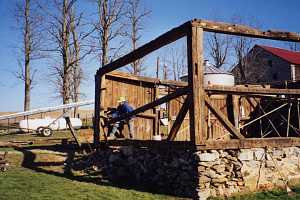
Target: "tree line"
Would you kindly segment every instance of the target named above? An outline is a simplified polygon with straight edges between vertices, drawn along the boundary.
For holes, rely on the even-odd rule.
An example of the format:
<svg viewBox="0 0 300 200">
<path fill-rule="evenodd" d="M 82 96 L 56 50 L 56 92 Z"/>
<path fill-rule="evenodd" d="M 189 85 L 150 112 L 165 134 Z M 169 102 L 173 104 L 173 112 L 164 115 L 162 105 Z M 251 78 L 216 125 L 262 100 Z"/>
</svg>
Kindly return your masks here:
<svg viewBox="0 0 300 200">
<path fill-rule="evenodd" d="M 34 85 L 36 72 L 32 66 L 34 61 L 40 59 L 50 59 L 52 64 L 49 71 L 59 96 L 64 104 L 72 102 L 78 102 L 81 95 L 80 86 L 84 78 L 84 68 L 82 63 L 90 56 L 96 57 L 100 67 L 105 65 L 123 52 L 126 45 L 127 51 L 135 50 L 138 46 L 141 39 L 145 19 L 150 16 L 151 11 L 143 6 L 141 0 L 89 0 L 85 1 L 73 0 L 20 0 L 15 4 L 16 12 L 15 13 L 17 28 L 22 37 L 22 42 L 19 48 L 22 56 L 18 58 L 19 70 L 15 73 L 17 78 L 21 80 L 24 84 L 24 110 L 30 110 L 31 95 L 31 91 Z M 129 71 L 137 76 L 142 72 L 142 60 L 138 60 L 131 64 Z M 95 10 L 84 11 L 80 7 L 85 4 L 90 4 Z"/>
</svg>

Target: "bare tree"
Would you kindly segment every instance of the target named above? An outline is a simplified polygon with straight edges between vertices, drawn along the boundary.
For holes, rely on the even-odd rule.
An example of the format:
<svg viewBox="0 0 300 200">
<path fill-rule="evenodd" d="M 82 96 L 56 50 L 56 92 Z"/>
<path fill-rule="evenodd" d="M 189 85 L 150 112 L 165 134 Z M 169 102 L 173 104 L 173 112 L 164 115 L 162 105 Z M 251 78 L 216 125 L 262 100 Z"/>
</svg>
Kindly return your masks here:
<svg viewBox="0 0 300 200">
<path fill-rule="evenodd" d="M 233 41 L 233 48 L 236 58 L 236 65 L 239 71 L 240 79 L 241 83 L 246 81 L 246 76 L 245 71 L 247 67 L 247 66 L 253 58 L 251 57 L 253 56 L 247 56 L 249 52 L 254 45 L 256 39 L 246 37 L 242 36 L 237 36 Z M 232 20 L 233 22 L 238 24 L 249 25 L 253 27 L 257 27 L 259 26 L 255 19 L 246 19 L 240 16 L 234 16 Z"/>
<path fill-rule="evenodd" d="M 78 34 L 78 30 L 77 30 L 80 25 L 81 20 L 81 16 L 78 20 L 74 19 L 76 18 L 74 8 L 73 8 L 70 13 L 70 17 L 71 21 L 70 25 L 71 27 L 71 31 L 73 42 L 73 50 L 72 61 L 73 65 L 72 70 L 72 90 L 73 88 L 72 95 L 72 100 L 73 102 L 77 102 L 79 101 L 80 93 L 80 85 L 83 78 L 83 73 L 82 69 L 80 65 L 80 43 Z M 76 116 L 78 111 L 77 107 L 75 107 L 74 110 L 74 115 Z"/>
<path fill-rule="evenodd" d="M 113 48 L 111 44 L 112 41 L 118 39 L 118 37 L 125 35 L 123 31 L 124 29 L 125 6 L 123 0 L 94 0 L 97 5 L 97 13 L 98 19 L 96 23 L 94 23 L 94 27 L 97 33 L 95 37 L 97 40 L 100 48 L 96 49 L 100 60 L 101 66 L 106 65 L 109 61 L 111 59 L 115 57 L 119 51 L 124 45 L 120 45 L 116 48 Z"/>
<path fill-rule="evenodd" d="M 129 30 L 127 35 L 129 38 L 131 42 L 131 50 L 136 50 L 138 46 L 138 43 L 141 38 L 141 32 L 143 31 L 144 27 L 144 19 L 150 15 L 151 11 L 145 8 L 141 9 L 141 1 L 139 0 L 129 0 L 128 5 L 128 11 L 126 14 L 127 18 L 129 22 L 129 26 L 130 30 Z M 141 75 L 140 74 L 142 70 L 142 59 L 137 59 L 139 60 L 134 61 L 131 65 L 133 72 L 133 74 L 137 75 Z"/>
<path fill-rule="evenodd" d="M 76 0 L 53 0 L 46 4 L 40 4 L 40 7 L 47 16 L 48 20 L 49 27 L 47 28 L 50 36 L 47 51 L 53 53 L 51 57 L 55 59 L 55 63 L 51 68 L 53 72 L 52 74 L 54 77 L 54 84 L 58 91 L 60 97 L 61 97 L 64 104 L 70 103 L 71 97 L 71 86 L 72 72 L 70 40 L 71 30 L 71 26 L 70 11 Z M 55 58 L 57 54 L 58 58 Z"/>
<path fill-rule="evenodd" d="M 208 36 L 207 42 L 209 46 L 209 52 L 210 56 L 213 60 L 213 66 L 217 67 L 218 68 L 224 67 L 224 66 L 226 63 L 228 58 L 229 50 L 232 40 L 230 36 L 226 35 L 216 34 L 218 33 L 213 33 Z"/>
<path fill-rule="evenodd" d="M 45 9 L 41 6 L 46 13 L 49 17 L 49 23 L 50 25 L 48 29 L 50 34 L 51 41 L 54 41 L 54 47 L 48 50 L 56 53 L 60 57 L 62 61 L 57 63 L 52 67 L 54 71 L 53 74 L 55 77 L 54 83 L 58 90 L 59 94 L 62 98 L 64 104 L 71 102 L 78 102 L 80 94 L 79 90 L 83 75 L 82 76 L 83 71 L 79 62 L 91 53 L 92 49 L 83 49 L 83 43 L 85 40 L 93 31 L 81 31 L 83 13 L 77 14 L 75 11 L 75 6 L 78 0 L 52 0 L 55 11 L 47 9 Z M 76 114 L 76 108 L 75 111 Z"/>
<path fill-rule="evenodd" d="M 38 59 L 42 57 L 40 49 L 42 42 L 42 35 L 41 24 L 42 20 L 41 16 L 36 11 L 36 5 L 34 1 L 30 0 L 23 0 L 17 2 L 16 7 L 16 14 L 17 26 L 18 30 L 22 33 L 22 37 L 23 43 L 21 48 L 20 48 L 23 55 L 24 56 L 23 61 L 19 60 L 20 71 L 16 72 L 16 77 L 24 82 L 24 90 L 25 94 L 24 101 L 24 109 L 25 111 L 30 109 L 31 95 L 31 90 L 33 86 L 33 82 L 36 71 L 31 69 L 31 65 L 33 60 Z"/>
<path fill-rule="evenodd" d="M 180 80 L 180 77 L 185 74 L 187 73 L 187 62 L 186 57 L 187 59 L 186 52 L 186 45 L 185 47 L 184 44 L 181 47 L 177 46 L 171 47 L 167 49 L 166 54 L 163 60 L 167 63 L 166 65 L 169 69 L 166 70 L 166 74 L 169 70 L 172 74 L 173 80 Z"/>
</svg>

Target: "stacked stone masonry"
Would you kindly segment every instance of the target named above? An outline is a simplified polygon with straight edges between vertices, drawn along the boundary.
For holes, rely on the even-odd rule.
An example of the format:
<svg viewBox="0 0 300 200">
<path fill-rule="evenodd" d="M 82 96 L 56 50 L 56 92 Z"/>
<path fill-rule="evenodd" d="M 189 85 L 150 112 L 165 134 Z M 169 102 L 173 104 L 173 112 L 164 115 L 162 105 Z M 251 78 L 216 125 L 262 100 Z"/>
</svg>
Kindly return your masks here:
<svg viewBox="0 0 300 200">
<path fill-rule="evenodd" d="M 119 147 L 109 148 L 99 151 L 89 160 L 92 167 L 101 173 L 103 179 L 114 183 L 130 185 L 147 188 L 149 190 L 154 192 L 172 194 L 177 196 L 190 197 L 195 197 L 199 199 L 206 199 L 211 196 L 230 196 L 236 193 L 260 190 L 271 189 L 275 187 L 283 187 L 286 183 L 290 185 L 296 184 L 300 177 L 300 148 L 296 147 L 266 149 L 260 148 L 233 150 L 221 150 L 199 151 L 173 149 L 163 150 L 127 146 L 125 147 Z"/>
</svg>

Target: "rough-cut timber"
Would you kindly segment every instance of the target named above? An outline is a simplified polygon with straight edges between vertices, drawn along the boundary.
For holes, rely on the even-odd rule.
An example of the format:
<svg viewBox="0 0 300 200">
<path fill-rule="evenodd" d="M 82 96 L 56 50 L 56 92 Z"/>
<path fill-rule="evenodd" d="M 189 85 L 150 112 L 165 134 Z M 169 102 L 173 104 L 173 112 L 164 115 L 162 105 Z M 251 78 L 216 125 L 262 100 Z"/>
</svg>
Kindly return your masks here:
<svg viewBox="0 0 300 200">
<path fill-rule="evenodd" d="M 233 87 L 227 86 L 222 86 L 216 85 L 214 86 L 209 86 L 205 88 L 206 92 L 207 92 L 211 94 L 232 94 L 255 95 L 259 94 L 264 95 L 291 95 L 300 96 L 300 89 L 280 89 L 270 88 L 266 89 L 262 88 L 246 87 L 241 87 L 237 86 Z"/>
<path fill-rule="evenodd" d="M 109 79 L 113 79 L 117 81 L 123 81 L 121 80 L 132 82 L 140 82 L 152 84 L 168 86 L 173 87 L 171 86 L 178 87 L 185 87 L 189 85 L 186 82 L 170 80 L 163 80 L 156 78 L 147 77 L 134 75 L 134 76 L 130 74 L 123 72 L 118 71 L 114 71 L 109 73 L 108 72 L 105 76 Z"/>
<path fill-rule="evenodd" d="M 101 103 L 100 105 L 101 91 L 101 82 L 102 76 L 96 75 L 95 76 L 95 93 L 94 114 L 94 121 L 93 119 L 94 132 L 93 141 L 94 145 L 98 145 L 99 144 L 100 136 L 100 111 Z"/>
<path fill-rule="evenodd" d="M 143 147 L 149 147 L 154 148 L 156 147 L 160 149 L 167 149 L 173 147 L 173 148 L 184 149 L 210 150 L 233 149 L 263 148 L 268 147 L 268 148 L 279 147 L 283 147 L 300 146 L 300 138 L 292 137 L 283 137 L 279 138 L 251 138 L 224 140 L 206 140 L 204 144 L 195 145 L 192 141 L 171 141 L 165 140 L 161 141 L 149 140 L 110 140 L 106 143 L 101 141 L 100 143 L 103 145 L 120 146 L 130 146 L 128 145 Z"/>
<path fill-rule="evenodd" d="M 187 27 L 190 23 L 191 22 L 187 22 L 182 25 L 171 30 L 163 34 L 157 38 L 144 45 L 124 56 L 108 64 L 101 68 L 96 72 L 99 74 L 104 74 L 117 69 L 131 63 L 160 48 L 177 40 L 185 36 L 186 34 Z"/>
<path fill-rule="evenodd" d="M 196 19 L 191 21 L 192 25 L 198 27 L 203 28 L 204 31 L 209 32 L 221 33 L 225 34 L 243 36 L 257 38 L 270 39 L 274 40 L 287 41 L 296 42 L 300 42 L 300 35 L 296 33 L 291 32 L 279 31 L 271 30 L 263 31 L 247 26 L 243 25 L 231 24 L 227 23 L 210 21 L 206 20 L 198 19 Z"/>
<path fill-rule="evenodd" d="M 179 130 L 182 123 L 191 105 L 192 97 L 193 96 L 188 96 L 185 101 L 181 108 L 171 129 L 168 136 L 167 140 L 174 140 L 178 131 Z"/>
<path fill-rule="evenodd" d="M 192 102 L 189 110 L 190 122 L 190 135 L 191 141 L 193 141 L 197 144 L 203 143 L 206 138 L 205 125 L 205 108 L 204 97 L 205 93 L 204 90 L 203 71 L 204 73 L 203 64 L 203 30 L 200 28 L 191 26 L 188 32 L 187 39 L 187 48 L 188 70 L 188 83 L 192 93 Z"/>
<path fill-rule="evenodd" d="M 269 147 L 267 148 L 278 147 L 285 147 L 300 146 L 300 138 L 292 137 L 281 137 L 279 138 L 253 138 L 237 139 L 233 139 L 225 141 L 220 140 L 216 141 L 207 141 L 204 146 L 197 146 L 197 149 L 201 150 L 216 149 L 241 149 L 246 148 L 244 149 L 251 148 L 262 148 Z"/>
</svg>

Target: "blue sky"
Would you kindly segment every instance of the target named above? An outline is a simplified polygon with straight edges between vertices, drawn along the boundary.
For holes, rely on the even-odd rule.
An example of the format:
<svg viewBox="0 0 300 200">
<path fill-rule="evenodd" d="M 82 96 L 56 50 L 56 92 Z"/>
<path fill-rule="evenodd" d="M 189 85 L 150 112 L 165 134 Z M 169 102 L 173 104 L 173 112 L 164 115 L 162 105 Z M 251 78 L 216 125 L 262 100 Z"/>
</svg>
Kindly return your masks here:
<svg viewBox="0 0 300 200">
<path fill-rule="evenodd" d="M 300 32 L 300 14 L 299 9 L 300 5 L 300 1 L 296 0 L 291 0 L 287 1 L 281 0 L 267 0 L 263 1 L 259 0 L 175 0 L 142 0 L 143 5 L 152 10 L 151 16 L 147 20 L 141 43 L 148 41 L 156 37 L 174 27 L 194 18 L 212 19 L 216 17 L 222 19 L 222 21 L 230 21 L 233 15 L 250 16 L 256 18 L 263 29 L 271 29 L 284 30 L 294 32 Z M 22 83 L 13 76 L 13 72 L 17 70 L 17 54 L 14 48 L 21 39 L 16 31 L 11 27 L 15 22 L 13 15 L 14 3 L 21 0 L 0 0 L 0 11 L 1 15 L 0 22 L 0 88 L 1 95 L 0 102 L 0 111 L 17 111 L 22 110 L 24 93 Z M 49 62 L 41 61 L 33 64 L 38 70 L 38 83 L 32 91 L 32 108 L 59 104 L 60 100 L 55 98 L 54 89 L 49 83 Z M 94 78 L 94 73 L 98 67 L 96 62 L 92 60 L 84 62 L 85 68 L 86 80 L 82 88 L 85 95 L 82 99 L 93 99 L 94 93 L 94 88 L 93 84 Z M 93 12 L 93 7 L 89 0 L 79 0 L 80 6 L 88 12 Z"/>
</svg>

